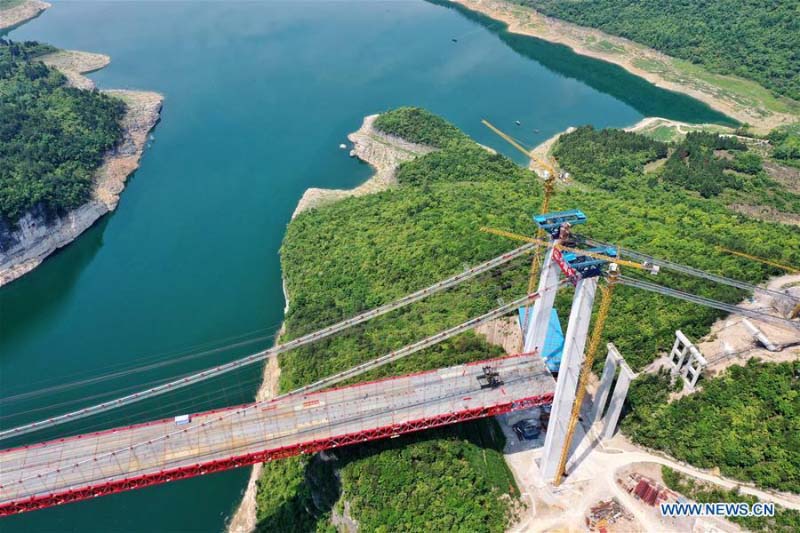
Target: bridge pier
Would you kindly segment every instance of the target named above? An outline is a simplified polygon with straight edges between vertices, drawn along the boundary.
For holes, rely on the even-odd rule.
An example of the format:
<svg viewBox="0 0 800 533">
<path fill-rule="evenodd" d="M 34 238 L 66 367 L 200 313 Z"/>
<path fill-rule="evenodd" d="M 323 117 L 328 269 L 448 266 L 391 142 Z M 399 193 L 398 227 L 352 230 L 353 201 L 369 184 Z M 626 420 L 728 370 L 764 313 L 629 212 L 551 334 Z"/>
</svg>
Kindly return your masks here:
<svg viewBox="0 0 800 533">
<path fill-rule="evenodd" d="M 553 256 L 554 248 L 552 244 L 548 248 L 541 271 L 538 289 L 539 297 L 526 314 L 526 329 L 524 333 L 524 353 L 531 353 L 537 350 L 541 355 L 547 333 L 550 317 L 557 291 L 560 270 Z"/>
<path fill-rule="evenodd" d="M 574 400 L 576 395 L 581 367 L 584 357 L 584 350 L 588 334 L 592 309 L 599 278 L 582 278 L 577 284 L 565 337 L 565 341 L 548 428 L 546 435 L 540 469 L 545 480 L 552 480 L 557 471 Z"/>
<path fill-rule="evenodd" d="M 605 406 L 616 372 L 618 365 L 618 361 L 621 360 L 621 356 L 612 343 L 608 343 L 608 352 L 603 371 L 598 388 L 594 396 L 590 419 L 590 424 L 593 425 L 599 420 L 603 413 L 603 407 Z"/>
</svg>

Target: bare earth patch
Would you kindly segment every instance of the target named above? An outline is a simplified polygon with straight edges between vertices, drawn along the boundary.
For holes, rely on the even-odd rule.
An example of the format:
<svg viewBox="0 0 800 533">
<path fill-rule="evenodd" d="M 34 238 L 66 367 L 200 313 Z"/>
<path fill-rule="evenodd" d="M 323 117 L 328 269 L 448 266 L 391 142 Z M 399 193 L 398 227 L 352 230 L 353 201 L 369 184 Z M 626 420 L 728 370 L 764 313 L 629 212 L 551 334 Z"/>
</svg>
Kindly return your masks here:
<svg viewBox="0 0 800 533">
<path fill-rule="evenodd" d="M 800 226 L 800 214 L 783 212 L 769 206 L 740 204 L 730 204 L 729 208 L 738 213 L 760 220 L 768 222 L 777 222 L 790 225 Z"/>
<path fill-rule="evenodd" d="M 23 2 L 10 8 L 6 9 L 0 10 L 0 31 L 17 26 L 27 21 L 36 17 L 45 10 L 51 7 L 51 4 L 38 0 L 24 0 Z"/>
<path fill-rule="evenodd" d="M 499 318 L 483 324 L 475 328 L 475 333 L 484 336 L 488 343 L 502 347 L 507 354 L 511 355 L 520 353 L 522 344 L 522 334 L 516 316 Z"/>
<path fill-rule="evenodd" d="M 763 164 L 764 169 L 771 178 L 779 183 L 788 190 L 793 193 L 800 194 L 800 169 L 779 164 L 773 161 L 765 160 Z"/>
<path fill-rule="evenodd" d="M 110 63 L 110 57 L 103 54 L 80 51 L 68 50 L 60 50 L 58 51 L 44 55 L 39 58 L 45 65 L 58 70 L 68 79 L 67 84 L 73 87 L 86 90 L 90 90 L 95 88 L 95 84 L 89 79 L 82 75 L 83 74 L 102 69 Z"/>
<path fill-rule="evenodd" d="M 696 345 L 709 363 L 707 373 L 716 375 L 731 365 L 744 365 L 748 359 L 754 358 L 773 363 L 796 360 L 800 357 L 800 332 L 796 329 L 753 320 L 750 322 L 763 332 L 769 340 L 780 349 L 774 353 L 754 343 L 752 335 L 744 324 L 741 317 L 730 315 L 713 324 L 709 334 L 699 341 Z M 744 308 L 765 310 L 771 314 L 785 317 L 793 305 L 787 301 L 777 302 L 770 296 L 757 293 L 753 301 L 747 300 L 737 305 Z M 770 279 L 767 285 L 769 289 L 782 292 L 788 289 L 794 297 L 800 297 L 800 289 L 795 284 L 800 283 L 800 275 L 786 275 Z M 780 312 L 774 308 L 780 308 Z"/>
</svg>

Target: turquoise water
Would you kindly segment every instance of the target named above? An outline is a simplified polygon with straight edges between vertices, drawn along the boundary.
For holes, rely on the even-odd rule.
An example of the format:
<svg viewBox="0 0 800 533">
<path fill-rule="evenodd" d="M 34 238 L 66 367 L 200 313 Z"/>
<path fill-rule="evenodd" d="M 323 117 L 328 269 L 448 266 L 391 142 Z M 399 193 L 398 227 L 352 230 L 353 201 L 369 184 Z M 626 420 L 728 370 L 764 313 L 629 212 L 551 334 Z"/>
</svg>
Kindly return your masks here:
<svg viewBox="0 0 800 533">
<path fill-rule="evenodd" d="M 371 169 L 337 148 L 366 115 L 400 105 L 421 105 L 441 114 L 478 140 L 520 160 L 518 155 L 479 124 L 485 116 L 531 146 L 572 125 L 626 126 L 649 114 L 697 122 L 725 121 L 724 117 L 694 100 L 656 88 L 614 66 L 576 56 L 563 47 L 507 34 L 501 25 L 437 4 L 413 0 L 386 2 L 58 2 L 41 17 L 9 33 L 14 40 L 35 39 L 61 47 L 105 53 L 113 57 L 110 67 L 90 75 L 101 88 L 140 88 L 165 94 L 163 116 L 139 169 L 124 192 L 119 208 L 29 275 L 0 290 L 0 383 L 5 398 L 154 362 L 174 360 L 186 351 L 219 346 L 227 341 L 265 337 L 252 344 L 144 372 L 68 388 L 0 404 L 0 425 L 6 427 L 76 407 L 84 396 L 104 396 L 233 358 L 270 344 L 284 312 L 278 252 L 283 232 L 298 199 L 308 187 L 350 188 L 368 178 Z M 249 472 L 240 470 L 3 519 L 2 531 L 219 531 L 237 502 Z M 258 368 L 177 397 L 164 399 L 121 413 L 118 423 L 250 400 L 257 385 Z M 109 422 L 101 419 L 67 429 L 81 432 Z"/>
</svg>

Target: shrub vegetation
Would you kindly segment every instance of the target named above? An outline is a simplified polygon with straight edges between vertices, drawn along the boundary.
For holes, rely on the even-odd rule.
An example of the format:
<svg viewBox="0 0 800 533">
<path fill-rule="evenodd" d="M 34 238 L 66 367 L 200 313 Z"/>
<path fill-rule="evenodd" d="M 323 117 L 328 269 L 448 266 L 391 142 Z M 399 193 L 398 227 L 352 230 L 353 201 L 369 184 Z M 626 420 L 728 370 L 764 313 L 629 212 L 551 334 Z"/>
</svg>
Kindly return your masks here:
<svg viewBox="0 0 800 533">
<path fill-rule="evenodd" d="M 412 132 L 413 140 L 432 139 L 444 148 L 405 163 L 398 169 L 399 187 L 375 194 L 350 199 L 299 214 L 289 225 L 280 254 L 290 303 L 283 340 L 288 340 L 411 292 L 520 245 L 479 231 L 483 225 L 534 234 L 531 217 L 541 203 L 541 183 L 534 174 L 488 152 L 425 111 L 407 109 L 386 113 L 379 124 L 392 124 L 392 132 L 413 131 L 421 124 L 431 124 L 435 132 Z M 496 531 L 506 526 L 508 499 L 498 496 L 514 493 L 513 480 L 502 460 L 497 434 L 483 422 L 335 452 L 341 481 L 341 499 L 331 510 L 307 505 L 309 466 L 267 465 L 258 497 L 260 524 L 266 530 L 287 530 L 287 521 L 273 518 L 306 513 L 296 521 L 298 531 L 326 527 L 328 516 L 347 500 L 352 517 L 367 530 L 421 530 L 435 527 L 449 530 Z M 732 213 L 714 199 L 705 199 L 692 192 L 628 186 L 622 194 L 588 186 L 562 188 L 554 198 L 553 210 L 581 207 L 591 222 L 580 230 L 594 237 L 755 283 L 773 272 L 768 267 L 716 252 L 715 243 L 791 263 L 800 261 L 800 231 L 754 221 Z M 523 262 L 362 325 L 351 332 L 281 356 L 281 390 L 287 390 L 350 367 L 478 315 L 525 292 L 528 270 Z M 616 293 L 607 332 L 634 367 L 640 368 L 672 343 L 676 327 L 693 336 L 704 334 L 719 312 L 621 286 Z M 400 374 L 500 355 L 499 348 L 487 345 L 483 338 L 469 332 L 375 372 L 368 377 Z M 731 303 L 742 298 L 741 291 L 665 274 L 660 282 Z M 636 170 L 661 147 L 633 136 L 628 159 L 620 162 L 642 181 L 644 176 Z M 568 290 L 557 302 L 564 318 L 570 295 Z M 282 484 L 291 492 L 270 490 L 286 476 L 295 476 Z M 314 475 L 316 486 L 328 486 Z"/>
<path fill-rule="evenodd" d="M 623 420 L 623 429 L 636 442 L 652 448 L 662 449 L 674 457 L 704 468 L 719 467 L 723 475 L 754 482 L 761 486 L 785 491 L 800 492 L 800 384 L 800 362 L 772 364 L 750 359 L 746 366 L 731 366 L 720 377 L 704 380 L 702 390 L 666 404 L 669 379 L 648 377 L 635 381 L 631 391 L 630 414 Z"/>
<path fill-rule="evenodd" d="M 91 194 L 93 174 L 102 161 L 103 154 L 117 143 L 121 136 L 120 122 L 125 110 L 123 102 L 98 92 L 66 87 L 64 76 L 36 60 L 37 55 L 55 50 L 51 47 L 33 42 L 16 43 L 0 39 L 0 157 L 0 227 L 12 227 L 26 213 L 35 210 L 49 217 L 62 214 L 85 203 Z"/>
<path fill-rule="evenodd" d="M 666 485 L 671 489 L 676 491 L 699 503 L 714 503 L 718 502 L 745 503 L 752 505 L 760 500 L 752 496 L 740 492 L 736 489 L 727 490 L 717 486 L 699 482 L 666 466 L 662 466 L 662 476 Z M 748 531 L 768 533 L 795 533 L 800 530 L 800 511 L 789 509 L 776 505 L 774 517 L 763 516 L 741 517 L 732 516 L 727 519 L 744 527 Z"/>
<path fill-rule="evenodd" d="M 530 6 L 548 15 L 633 40 L 675 57 L 697 63 L 714 72 L 722 74 L 733 74 L 756 81 L 776 94 L 800 100 L 800 16 L 800 1 L 762 2 L 735 0 L 684 0 L 680 2 L 611 0 L 518 0 L 521 4 Z"/>
</svg>

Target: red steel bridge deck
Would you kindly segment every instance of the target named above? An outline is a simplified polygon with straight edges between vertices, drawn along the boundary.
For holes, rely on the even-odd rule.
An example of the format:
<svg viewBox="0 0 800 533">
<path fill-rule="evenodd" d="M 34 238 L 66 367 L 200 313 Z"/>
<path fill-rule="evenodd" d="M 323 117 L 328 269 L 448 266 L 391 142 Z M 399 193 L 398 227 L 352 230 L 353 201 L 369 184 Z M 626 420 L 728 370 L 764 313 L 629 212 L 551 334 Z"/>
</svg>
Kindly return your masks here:
<svg viewBox="0 0 800 533">
<path fill-rule="evenodd" d="M 504 413 L 552 402 L 555 383 L 538 354 L 524 354 L 344 387 L 193 415 L 188 424 L 178 425 L 173 418 L 0 451 L 0 516 L 23 512 L 273 460 Z M 482 388 L 478 378 L 486 364 L 498 371 L 503 384 L 495 388 Z"/>
</svg>

